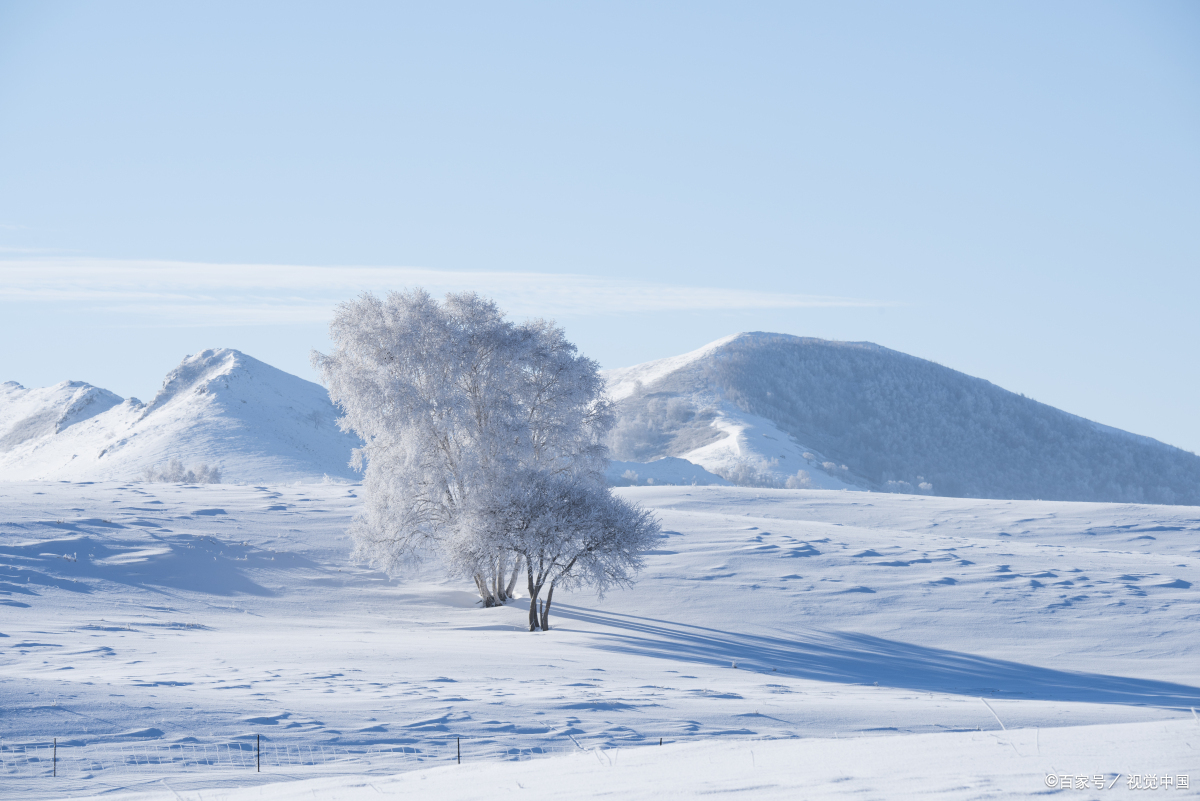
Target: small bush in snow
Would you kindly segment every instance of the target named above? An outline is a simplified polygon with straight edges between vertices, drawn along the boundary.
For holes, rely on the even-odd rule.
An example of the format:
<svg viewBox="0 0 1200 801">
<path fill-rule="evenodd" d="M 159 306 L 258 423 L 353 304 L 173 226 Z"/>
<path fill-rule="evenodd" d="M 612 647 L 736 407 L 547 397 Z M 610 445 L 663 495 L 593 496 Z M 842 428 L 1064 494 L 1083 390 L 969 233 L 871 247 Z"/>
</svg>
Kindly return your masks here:
<svg viewBox="0 0 1200 801">
<path fill-rule="evenodd" d="M 215 484 L 222 483 L 219 467 L 211 467 L 203 463 L 186 468 L 178 457 L 172 457 L 166 464 L 147 467 L 143 472 L 142 479 L 147 482 L 156 483 L 184 483 Z"/>
<path fill-rule="evenodd" d="M 811 487 L 811 477 L 807 471 L 800 469 L 794 476 L 789 476 L 785 482 L 785 487 L 789 489 L 802 489 Z"/>
<path fill-rule="evenodd" d="M 768 460 L 760 458 L 743 457 L 731 466 L 716 470 L 719 475 L 737 486 L 764 488 L 780 488 L 784 486 L 784 482 L 774 473 L 779 460 L 774 459 Z"/>
</svg>

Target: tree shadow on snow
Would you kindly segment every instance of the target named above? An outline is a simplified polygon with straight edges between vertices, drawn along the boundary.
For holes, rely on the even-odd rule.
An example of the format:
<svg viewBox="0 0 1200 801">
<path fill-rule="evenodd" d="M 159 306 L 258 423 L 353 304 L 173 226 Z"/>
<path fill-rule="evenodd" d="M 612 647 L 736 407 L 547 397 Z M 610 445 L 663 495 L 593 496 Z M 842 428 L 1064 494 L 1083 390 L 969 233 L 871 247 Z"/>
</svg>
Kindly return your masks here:
<svg viewBox="0 0 1200 801">
<path fill-rule="evenodd" d="M 74 536 L 16 544 L 0 543 L 0 596 L 37 596 L 42 589 L 51 587 L 89 595 L 94 589 L 89 580 L 101 579 L 127 585 L 156 589 L 183 590 L 221 596 L 239 595 L 270 596 L 276 593 L 251 579 L 248 570 L 309 567 L 311 563 L 293 554 L 280 554 L 281 562 L 272 562 L 274 555 L 239 543 L 223 542 L 207 536 L 150 534 L 144 537 L 123 539 L 108 535 L 98 536 L 79 525 Z"/>
<path fill-rule="evenodd" d="M 643 617 L 602 612 L 555 603 L 555 615 L 619 630 L 594 632 L 604 639 L 596 647 L 613 652 L 729 667 L 736 661 L 738 667 L 771 674 L 773 668 L 787 676 L 830 682 L 865 685 L 875 684 L 912 690 L 970 695 L 997 695 L 1049 701 L 1155 706 L 1185 709 L 1200 706 L 1200 688 L 1160 681 L 1052 669 L 847 632 L 814 632 L 793 639 L 743 634 Z"/>
</svg>

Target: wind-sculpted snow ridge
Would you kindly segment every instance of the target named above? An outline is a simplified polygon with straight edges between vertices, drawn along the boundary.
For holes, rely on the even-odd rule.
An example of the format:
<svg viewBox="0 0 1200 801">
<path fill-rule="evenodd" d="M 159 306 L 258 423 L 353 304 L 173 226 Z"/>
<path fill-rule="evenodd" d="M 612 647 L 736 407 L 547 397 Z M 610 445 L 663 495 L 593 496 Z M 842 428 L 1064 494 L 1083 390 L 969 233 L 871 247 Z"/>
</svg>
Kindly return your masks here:
<svg viewBox="0 0 1200 801">
<path fill-rule="evenodd" d="M 27 389 L 11 382 L 0 386 L 0 479 L 131 480 L 173 459 L 210 465 L 228 482 L 314 481 L 327 476 L 346 480 L 356 476 L 347 464 L 358 439 L 337 429 L 337 412 L 323 387 L 289 374 L 232 349 L 212 349 L 186 358 L 165 380 L 161 390 L 148 405 L 133 398 L 124 400 L 108 391 L 80 382 L 67 382 L 45 389 Z"/>
<path fill-rule="evenodd" d="M 768 333 L 748 333 L 722 339 L 684 356 L 606 372 L 610 394 L 617 402 L 618 422 L 609 440 L 614 458 L 647 463 L 665 456 L 680 457 L 742 485 L 782 487 L 786 484 L 816 488 L 853 488 L 941 496 L 1179 504 L 1200 504 L 1200 457 L 1149 438 L 1095 423 L 933 363 L 869 343 L 837 342 Z"/>
</svg>

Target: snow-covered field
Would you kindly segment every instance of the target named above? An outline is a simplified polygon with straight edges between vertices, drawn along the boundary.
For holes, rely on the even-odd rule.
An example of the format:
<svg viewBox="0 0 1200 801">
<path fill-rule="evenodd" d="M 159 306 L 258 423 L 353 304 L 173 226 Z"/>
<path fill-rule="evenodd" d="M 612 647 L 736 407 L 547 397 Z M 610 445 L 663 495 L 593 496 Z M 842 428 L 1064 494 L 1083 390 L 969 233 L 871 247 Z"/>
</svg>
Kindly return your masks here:
<svg viewBox="0 0 1200 801">
<path fill-rule="evenodd" d="M 455 798 L 493 797 L 688 796 L 710 791 L 750 797 L 1030 797 L 1048 792 L 1047 774 L 1116 779 L 1100 796 L 1127 792 L 1128 774 L 1186 776 L 1200 788 L 1200 687 L 1200 509 L 1194 507 L 972 500 L 850 492 L 701 487 L 631 487 L 615 491 L 659 511 L 666 533 L 636 587 L 606 597 L 556 594 L 551 632 L 529 634 L 520 602 L 481 610 L 465 582 L 444 580 L 434 565 L 399 582 L 349 563 L 345 528 L 359 501 L 353 483 L 265 486 L 24 482 L 0 484 L 0 751 L 4 797 L 50 798 L 128 791 L 169 798 L 363 798 L 386 794 Z M 71 754 L 153 753 L 153 746 L 253 743 L 258 734 L 267 749 L 325 746 L 345 755 L 402 746 L 408 756 L 341 767 L 164 769 L 123 767 L 99 757 L 81 769 Z M 58 739 L 62 773 L 54 779 L 14 756 Z M 502 747 L 563 753 L 520 763 L 497 761 Z M 455 737 L 463 737 L 463 766 L 454 763 Z M 309 777 L 303 785 L 263 783 Z"/>
</svg>

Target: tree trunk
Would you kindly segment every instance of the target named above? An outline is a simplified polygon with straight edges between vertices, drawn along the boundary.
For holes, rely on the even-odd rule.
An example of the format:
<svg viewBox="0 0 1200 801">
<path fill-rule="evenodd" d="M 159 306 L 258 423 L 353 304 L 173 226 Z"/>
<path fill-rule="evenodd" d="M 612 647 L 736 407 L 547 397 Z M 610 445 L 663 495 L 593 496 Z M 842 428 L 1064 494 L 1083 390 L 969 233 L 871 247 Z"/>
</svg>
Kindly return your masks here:
<svg viewBox="0 0 1200 801">
<path fill-rule="evenodd" d="M 543 631 L 550 631 L 549 620 L 550 610 L 554 588 L 554 582 L 551 582 L 545 601 L 541 619 L 541 627 Z"/>
<path fill-rule="evenodd" d="M 504 569 L 504 554 L 502 553 L 498 556 L 494 570 L 495 574 L 493 578 L 493 594 L 499 604 L 504 604 L 508 598 L 504 593 L 502 585 Z"/>
<path fill-rule="evenodd" d="M 486 579 L 480 574 L 476 573 L 474 577 L 476 584 L 485 608 L 491 607 L 496 605 L 495 598 L 489 590 Z"/>
<path fill-rule="evenodd" d="M 538 611 L 538 597 L 541 587 L 540 585 L 535 585 L 532 566 L 527 560 L 526 564 L 527 568 L 528 586 L 530 607 L 529 614 L 529 631 L 532 632 L 537 630 L 539 626 Z"/>
<path fill-rule="evenodd" d="M 536 589 L 531 588 L 529 618 L 529 631 L 532 632 L 539 630 L 538 599 Z"/>
<path fill-rule="evenodd" d="M 520 569 L 522 565 L 522 557 L 518 554 L 516 558 L 510 580 L 509 581 L 505 593 L 508 598 L 513 598 L 516 584 Z"/>
</svg>

